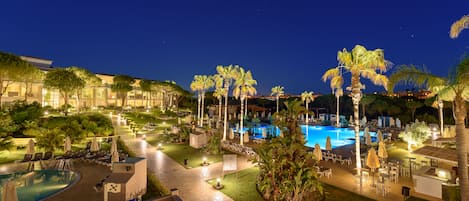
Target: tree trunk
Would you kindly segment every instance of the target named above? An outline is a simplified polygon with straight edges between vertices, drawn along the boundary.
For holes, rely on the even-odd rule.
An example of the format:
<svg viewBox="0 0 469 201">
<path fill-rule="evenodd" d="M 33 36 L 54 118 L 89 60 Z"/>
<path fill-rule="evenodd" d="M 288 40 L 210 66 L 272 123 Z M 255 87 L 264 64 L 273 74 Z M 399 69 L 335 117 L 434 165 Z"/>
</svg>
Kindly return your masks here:
<svg viewBox="0 0 469 201">
<path fill-rule="evenodd" d="M 222 97 L 220 97 L 219 101 L 218 116 L 217 127 L 216 127 L 218 130 L 219 126 L 219 125 L 221 121 L 222 115 L 221 117 L 222 107 Z"/>
<path fill-rule="evenodd" d="M 453 112 L 455 120 L 456 126 L 456 147 L 458 159 L 458 171 L 460 188 L 461 200 L 465 201 L 469 200 L 469 186 L 468 165 L 467 166 L 468 159 L 467 154 L 468 154 L 466 144 L 465 124 L 465 120 L 467 113 L 464 99 L 461 96 L 461 94 L 456 94 L 453 107 Z"/>
<path fill-rule="evenodd" d="M 200 111 L 201 105 L 201 95 L 199 90 L 198 95 L 198 96 L 197 100 L 198 98 L 197 102 L 198 100 L 197 107 L 197 125 L 200 126 L 200 121 L 201 117 L 200 119 L 201 109 Z"/>
<path fill-rule="evenodd" d="M 360 126 L 359 115 L 359 105 L 361 98 L 360 79 L 358 74 L 356 75 L 352 74 L 352 98 L 354 114 L 354 121 L 355 141 L 355 146 L 356 152 L 355 150 L 356 158 L 356 167 L 358 171 L 358 175 L 359 174 L 361 167 L 360 143 L 359 126 Z"/>
<path fill-rule="evenodd" d="M 440 128 L 440 135 L 443 136 L 444 128 L 444 123 L 443 108 L 444 104 L 443 106 L 443 101 L 439 99 L 438 100 L 438 108 L 439 112 Z"/>
<path fill-rule="evenodd" d="M 278 114 L 279 110 L 279 97 L 277 94 L 276 99 L 276 104 L 277 102 L 276 107 L 276 111 Z"/>
<path fill-rule="evenodd" d="M 240 130 L 238 130 L 238 131 L 240 135 L 240 145 L 243 145 L 243 139 L 244 135 L 243 137 L 244 133 L 243 130 L 244 114 L 243 116 L 244 110 L 244 95 L 241 95 L 240 102 L 241 102 L 240 119 Z"/>
<path fill-rule="evenodd" d="M 228 126 L 227 123 L 227 117 L 228 113 L 227 109 L 228 101 L 228 92 L 229 88 L 227 87 L 225 87 L 225 104 L 224 123 L 223 140 L 221 141 L 226 141 L 227 127 Z M 225 86 L 228 86 L 229 84 L 229 82 L 225 82 Z"/>
<path fill-rule="evenodd" d="M 336 96 L 337 102 L 336 121 L 336 127 L 340 127 L 339 123 L 340 123 L 339 113 L 339 109 L 340 105 L 339 107 L 340 96 Z"/>
<path fill-rule="evenodd" d="M 205 91 L 202 91 L 202 99 L 201 112 L 201 116 L 200 127 L 203 127 L 204 119 L 204 105 Z"/>
<path fill-rule="evenodd" d="M 78 114 L 80 111 L 80 102 L 79 93 L 77 89 L 76 96 L 76 108 Z"/>
<path fill-rule="evenodd" d="M 309 108 L 308 110 L 309 101 L 306 100 L 306 104 L 305 102 L 306 108 L 306 121 L 305 119 L 306 125 L 310 125 L 307 123 L 309 123 L 308 119 L 309 121 Z"/>
<path fill-rule="evenodd" d="M 248 114 L 248 99 L 246 96 L 245 101 L 245 111 L 244 116 L 246 116 L 247 118 Z"/>
</svg>

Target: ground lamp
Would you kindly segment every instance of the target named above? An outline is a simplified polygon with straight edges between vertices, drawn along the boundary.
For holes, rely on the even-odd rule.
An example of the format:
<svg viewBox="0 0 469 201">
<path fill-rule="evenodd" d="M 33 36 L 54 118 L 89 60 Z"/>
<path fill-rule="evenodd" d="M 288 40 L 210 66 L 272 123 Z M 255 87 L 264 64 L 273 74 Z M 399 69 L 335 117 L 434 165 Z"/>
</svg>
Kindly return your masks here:
<svg viewBox="0 0 469 201">
<path fill-rule="evenodd" d="M 162 149 L 162 144 L 160 142 L 157 147 L 157 150 L 162 150 L 163 148 Z"/>
<path fill-rule="evenodd" d="M 223 188 L 224 187 L 221 183 L 221 178 L 217 178 L 216 180 L 216 184 L 212 186 L 216 189 L 219 190 Z"/>
<path fill-rule="evenodd" d="M 207 158 L 205 157 L 203 157 L 203 161 L 202 166 L 206 166 L 210 164 L 207 162 Z"/>
</svg>

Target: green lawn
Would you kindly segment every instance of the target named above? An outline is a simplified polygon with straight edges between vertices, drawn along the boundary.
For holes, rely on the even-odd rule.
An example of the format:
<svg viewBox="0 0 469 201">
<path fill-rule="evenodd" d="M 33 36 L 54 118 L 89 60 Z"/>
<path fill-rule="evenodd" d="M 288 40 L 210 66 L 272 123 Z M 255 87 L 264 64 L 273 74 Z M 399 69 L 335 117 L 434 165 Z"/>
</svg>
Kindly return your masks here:
<svg viewBox="0 0 469 201">
<path fill-rule="evenodd" d="M 260 195 L 256 190 L 256 186 L 255 184 L 259 169 L 255 167 L 239 171 L 239 172 L 226 175 L 225 176 L 222 181 L 224 187 L 221 191 L 225 194 L 232 198 L 236 201 L 263 201 Z M 326 201 L 341 201 L 345 200 L 352 201 L 369 201 L 374 200 L 351 192 L 336 187 L 325 184 L 323 184 L 324 190 L 326 194 Z M 213 180 L 206 181 L 211 184 L 215 184 L 216 180 L 214 178 Z"/>
<path fill-rule="evenodd" d="M 21 149 L 16 149 L 14 148 L 10 151 L 0 151 L 0 165 L 3 164 L 12 163 L 17 160 L 22 160 L 24 157 L 25 152 L 26 154 L 26 150 L 25 148 Z M 79 144 L 73 144 L 72 146 L 72 150 L 80 150 L 84 149 L 86 145 L 84 141 L 83 143 Z M 64 153 L 62 149 L 58 150 L 57 149 L 54 153 L 54 156 L 63 155 Z M 42 149 L 40 149 L 36 147 L 36 152 L 46 152 Z"/>
<path fill-rule="evenodd" d="M 162 144 L 163 150 L 160 150 L 167 155 L 175 161 L 183 166 L 184 166 L 184 159 L 188 159 L 188 165 L 184 168 L 191 168 L 200 167 L 203 162 L 203 158 L 205 157 L 207 158 L 207 162 L 211 163 L 222 162 L 223 158 L 222 154 L 218 155 L 210 155 L 206 153 L 201 149 L 196 149 L 192 147 L 187 144 Z M 150 138 L 146 140 L 151 144 L 156 147 L 158 143 Z"/>
</svg>

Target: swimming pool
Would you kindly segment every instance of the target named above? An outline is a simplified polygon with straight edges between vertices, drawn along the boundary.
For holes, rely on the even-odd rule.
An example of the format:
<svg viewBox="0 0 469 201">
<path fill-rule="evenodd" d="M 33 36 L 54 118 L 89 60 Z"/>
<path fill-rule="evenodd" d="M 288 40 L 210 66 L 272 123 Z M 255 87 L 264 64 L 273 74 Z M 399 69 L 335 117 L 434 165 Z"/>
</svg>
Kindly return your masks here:
<svg viewBox="0 0 469 201">
<path fill-rule="evenodd" d="M 15 181 L 18 198 L 18 200 L 25 201 L 38 201 L 48 197 L 60 191 L 68 186 L 74 182 L 78 178 L 77 174 L 71 171 L 51 170 L 37 170 L 39 171 L 13 173 L 13 174 L 0 175 L 0 180 L 1 188 L 5 184 L 7 180 L 12 179 Z M 0 198 L 1 196 L 1 190 L 0 192 Z"/>
<path fill-rule="evenodd" d="M 338 128 L 331 126 L 311 126 L 301 125 L 301 130 L 305 136 L 306 142 L 305 146 L 312 147 L 317 143 L 321 146 L 321 149 L 325 149 L 326 141 L 327 136 L 330 136 L 332 148 L 335 148 L 341 146 L 352 144 L 355 142 L 355 134 L 352 129 L 344 128 Z M 261 125 L 252 129 L 254 133 L 254 138 L 258 139 L 262 137 L 262 133 L 265 128 L 266 134 L 273 134 L 277 136 L 279 132 L 279 129 L 271 125 Z M 376 133 L 374 132 L 369 132 L 372 137 L 372 141 L 375 141 Z M 364 132 L 360 130 L 360 136 L 363 136 Z"/>
</svg>

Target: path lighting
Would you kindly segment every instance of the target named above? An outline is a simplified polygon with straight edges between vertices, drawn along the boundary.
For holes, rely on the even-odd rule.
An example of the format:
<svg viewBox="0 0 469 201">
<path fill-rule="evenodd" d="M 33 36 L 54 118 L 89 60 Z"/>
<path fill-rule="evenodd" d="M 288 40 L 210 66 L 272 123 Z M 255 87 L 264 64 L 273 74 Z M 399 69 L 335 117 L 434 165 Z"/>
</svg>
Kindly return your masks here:
<svg viewBox="0 0 469 201">
<path fill-rule="evenodd" d="M 145 139 L 146 139 L 146 134 L 143 134 L 142 138 Z"/>
<path fill-rule="evenodd" d="M 216 180 L 217 183 L 216 184 L 218 187 L 221 186 L 221 180 L 222 179 L 218 178 Z"/>
<path fill-rule="evenodd" d="M 202 166 L 206 166 L 210 164 L 207 162 L 207 158 L 205 157 L 203 157 L 203 161 Z"/>
<path fill-rule="evenodd" d="M 49 114 L 47 110 L 46 112 L 45 110 L 44 115 L 48 115 Z"/>
<path fill-rule="evenodd" d="M 218 190 L 222 189 L 224 187 L 221 183 L 221 178 L 217 178 L 216 180 L 216 184 L 212 186 L 214 187 L 213 188 L 217 189 Z"/>
<path fill-rule="evenodd" d="M 157 150 L 162 150 L 163 148 L 162 149 L 162 144 L 160 142 L 157 147 Z M 144 136 L 145 136 L 145 135 L 144 134 Z"/>
</svg>

